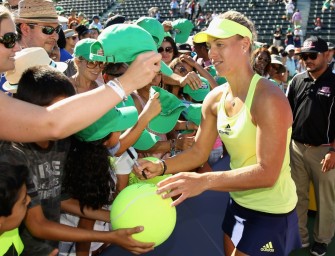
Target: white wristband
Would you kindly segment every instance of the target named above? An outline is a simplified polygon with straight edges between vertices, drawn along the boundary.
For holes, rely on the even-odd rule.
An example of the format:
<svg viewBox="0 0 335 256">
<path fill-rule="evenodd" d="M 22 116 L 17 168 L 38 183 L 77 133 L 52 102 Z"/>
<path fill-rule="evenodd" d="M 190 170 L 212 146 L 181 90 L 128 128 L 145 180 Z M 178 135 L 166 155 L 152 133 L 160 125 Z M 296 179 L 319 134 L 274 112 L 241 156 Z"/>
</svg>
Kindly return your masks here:
<svg viewBox="0 0 335 256">
<path fill-rule="evenodd" d="M 115 78 L 115 79 L 108 82 L 107 85 L 114 90 L 123 101 L 126 101 L 127 100 L 127 96 L 121 84 L 118 79 Z"/>
</svg>

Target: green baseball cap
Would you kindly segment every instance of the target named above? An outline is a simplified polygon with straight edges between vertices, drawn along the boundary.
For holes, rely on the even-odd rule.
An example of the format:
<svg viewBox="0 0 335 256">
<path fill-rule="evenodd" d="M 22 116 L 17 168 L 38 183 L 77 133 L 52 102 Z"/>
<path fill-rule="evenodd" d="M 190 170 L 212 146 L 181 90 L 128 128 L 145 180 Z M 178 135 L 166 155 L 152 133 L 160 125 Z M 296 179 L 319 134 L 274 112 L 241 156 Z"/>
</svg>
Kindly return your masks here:
<svg viewBox="0 0 335 256">
<path fill-rule="evenodd" d="M 173 129 L 177 122 L 182 111 L 186 108 L 182 101 L 173 94 L 167 91 L 162 88 L 155 86 L 150 87 L 150 96 L 153 96 L 155 92 L 159 92 L 159 98 L 161 105 L 161 112 L 155 117 L 150 121 L 148 126 L 151 130 L 155 132 L 164 134 L 169 132 Z"/>
<path fill-rule="evenodd" d="M 199 126 L 201 121 L 201 114 L 202 104 L 198 103 L 191 103 L 193 104 L 189 104 L 187 107 L 182 113 L 186 120 L 190 121 Z"/>
<path fill-rule="evenodd" d="M 196 101 L 203 101 L 208 93 L 210 92 L 210 86 L 208 80 L 202 77 L 200 77 L 200 79 L 202 82 L 202 86 L 199 88 L 194 90 L 188 85 L 184 86 L 183 91 L 183 93 L 190 95 L 190 97 Z"/>
<path fill-rule="evenodd" d="M 160 139 L 160 137 L 152 133 L 145 129 L 144 129 L 140 136 L 133 146 L 135 149 L 142 150 L 147 150 L 154 146 Z"/>
<path fill-rule="evenodd" d="M 95 141 L 101 139 L 105 137 L 112 132 L 121 131 L 125 130 L 133 126 L 137 122 L 138 118 L 138 113 L 136 107 L 129 107 L 117 108 L 115 107 L 109 111 L 103 116 L 95 122 L 89 126 L 75 134 L 77 138 L 83 141 Z"/>
<path fill-rule="evenodd" d="M 151 17 L 141 17 L 134 23 L 137 25 L 141 27 L 151 34 L 153 38 L 157 45 L 157 48 L 161 45 L 164 38 L 164 28 L 162 24 L 156 19 Z"/>
<path fill-rule="evenodd" d="M 84 38 L 86 39 L 79 40 L 76 44 L 74 50 L 73 56 L 76 57 L 82 57 L 86 59 L 86 60 L 90 60 L 90 50 L 92 45 L 97 42 L 97 40 L 90 38 Z"/>
<path fill-rule="evenodd" d="M 94 61 L 109 62 L 117 63 L 120 62 L 130 63 L 134 61 L 137 56 L 142 53 L 150 51 L 154 51 L 157 52 L 157 46 L 155 42 L 149 32 L 137 25 L 131 24 L 115 24 L 108 27 L 102 31 L 98 37 L 98 41 L 91 45 L 90 55 L 90 59 Z M 161 72 L 167 76 L 171 76 L 174 72 L 161 60 Z"/>
<path fill-rule="evenodd" d="M 214 66 L 213 65 L 209 67 L 208 70 L 208 71 L 211 75 L 216 81 L 218 85 L 221 85 L 227 82 L 228 81 L 224 78 L 226 77 L 222 77 L 218 75 L 216 70 Z"/>
<path fill-rule="evenodd" d="M 193 23 L 190 20 L 186 19 L 178 19 L 172 22 L 172 26 L 176 33 L 174 38 L 176 43 L 185 43 L 190 35 L 191 32 L 194 27 Z"/>
</svg>

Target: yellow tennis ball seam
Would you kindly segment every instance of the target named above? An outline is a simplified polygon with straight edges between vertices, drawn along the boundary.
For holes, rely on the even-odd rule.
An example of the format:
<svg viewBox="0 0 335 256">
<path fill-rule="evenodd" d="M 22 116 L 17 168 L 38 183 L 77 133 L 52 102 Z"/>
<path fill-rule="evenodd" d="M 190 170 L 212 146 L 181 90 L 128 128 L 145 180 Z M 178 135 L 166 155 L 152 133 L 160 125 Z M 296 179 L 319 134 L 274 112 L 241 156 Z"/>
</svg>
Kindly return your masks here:
<svg viewBox="0 0 335 256">
<path fill-rule="evenodd" d="M 136 197 L 131 201 L 127 204 L 126 208 L 123 208 L 125 209 L 121 211 L 123 212 L 121 212 L 110 221 L 117 221 L 118 219 L 118 218 L 122 217 L 123 213 L 124 215 L 126 211 L 134 204 L 140 199 L 147 196 L 148 195 L 157 195 L 155 194 L 157 193 L 149 191 L 151 192 L 147 192 L 143 194 L 139 195 Z"/>
</svg>

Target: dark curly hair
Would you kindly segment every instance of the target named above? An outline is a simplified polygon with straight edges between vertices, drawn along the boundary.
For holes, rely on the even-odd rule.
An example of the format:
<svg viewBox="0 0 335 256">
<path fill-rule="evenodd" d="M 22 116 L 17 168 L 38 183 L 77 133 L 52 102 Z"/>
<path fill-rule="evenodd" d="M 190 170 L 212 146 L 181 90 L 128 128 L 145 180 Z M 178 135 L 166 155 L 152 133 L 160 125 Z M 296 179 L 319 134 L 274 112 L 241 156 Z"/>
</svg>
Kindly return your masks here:
<svg viewBox="0 0 335 256">
<path fill-rule="evenodd" d="M 104 205 L 111 204 L 112 200 L 111 192 L 115 190 L 115 184 L 111 176 L 110 170 L 111 167 L 109 163 L 109 153 L 107 149 L 103 144 L 106 138 L 98 141 L 88 142 L 78 140 L 75 136 L 72 136 L 72 141 L 71 146 L 65 166 L 63 184 L 64 191 L 70 195 L 73 198 L 78 200 L 80 204 L 80 208 L 82 212 L 85 206 L 95 210 L 100 208 Z"/>
</svg>

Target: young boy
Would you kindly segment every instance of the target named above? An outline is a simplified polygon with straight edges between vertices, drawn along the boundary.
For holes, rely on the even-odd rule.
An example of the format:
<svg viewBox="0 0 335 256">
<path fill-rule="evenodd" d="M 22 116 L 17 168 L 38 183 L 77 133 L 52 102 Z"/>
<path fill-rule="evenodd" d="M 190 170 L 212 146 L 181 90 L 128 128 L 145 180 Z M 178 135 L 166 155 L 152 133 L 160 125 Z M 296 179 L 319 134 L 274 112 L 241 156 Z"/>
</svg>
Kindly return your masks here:
<svg viewBox="0 0 335 256">
<path fill-rule="evenodd" d="M 27 194 L 27 190 L 25 182 L 28 174 L 28 167 L 21 165 L 17 166 L 6 162 L 0 162 L 0 246 L 0 255 L 10 256 L 11 255 L 20 255 L 23 250 L 23 245 L 18 232 L 18 227 L 22 221 L 26 214 L 28 205 L 30 201 L 30 198 Z"/>
</svg>

